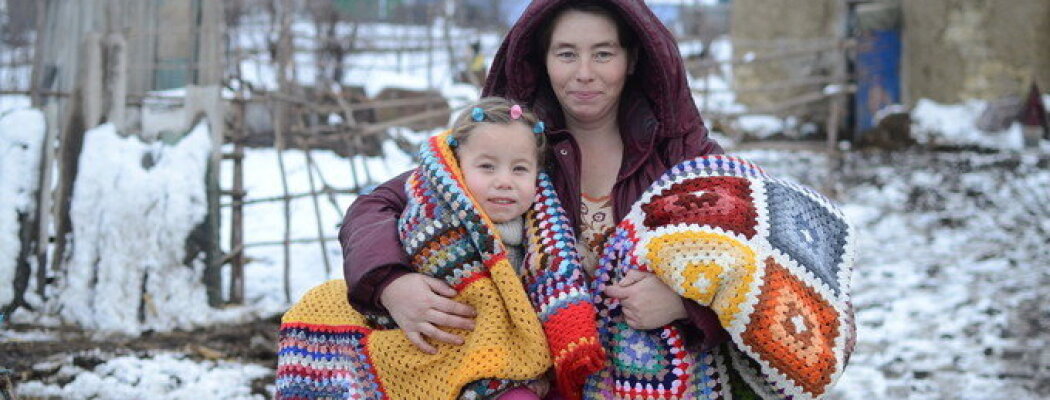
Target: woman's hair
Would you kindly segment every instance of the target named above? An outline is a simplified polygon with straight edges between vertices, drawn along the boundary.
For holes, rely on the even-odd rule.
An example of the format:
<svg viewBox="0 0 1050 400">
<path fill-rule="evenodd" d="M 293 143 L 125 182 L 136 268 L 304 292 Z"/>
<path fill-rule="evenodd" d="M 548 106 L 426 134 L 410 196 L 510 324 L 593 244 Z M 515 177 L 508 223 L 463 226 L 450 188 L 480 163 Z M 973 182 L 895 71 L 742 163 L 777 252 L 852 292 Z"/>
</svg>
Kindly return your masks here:
<svg viewBox="0 0 1050 400">
<path fill-rule="evenodd" d="M 576 11 L 605 17 L 613 21 L 617 31 L 618 41 L 631 57 L 636 54 L 636 45 L 637 41 L 635 32 L 630 28 L 622 15 L 602 2 L 594 0 L 582 0 L 578 1 L 569 1 L 553 12 L 552 16 L 546 21 L 544 26 L 539 31 L 540 35 L 538 43 L 538 53 L 542 57 L 550 48 L 555 22 L 560 16 L 569 11 Z"/>
<path fill-rule="evenodd" d="M 534 129 L 540 121 L 537 116 L 523 106 L 502 97 L 485 97 L 470 106 L 455 119 L 452 126 L 450 136 L 458 146 L 466 143 L 469 139 L 473 130 L 482 124 L 487 124 L 491 123 L 500 124 L 520 123 L 527 127 L 533 135 L 536 144 L 537 166 L 541 168 L 544 166 L 544 160 L 546 152 L 546 133 L 535 133 Z M 511 108 L 518 104 L 522 110 L 521 116 L 515 120 L 511 115 Z M 482 121 L 476 121 L 473 109 L 480 109 L 483 114 Z"/>
</svg>

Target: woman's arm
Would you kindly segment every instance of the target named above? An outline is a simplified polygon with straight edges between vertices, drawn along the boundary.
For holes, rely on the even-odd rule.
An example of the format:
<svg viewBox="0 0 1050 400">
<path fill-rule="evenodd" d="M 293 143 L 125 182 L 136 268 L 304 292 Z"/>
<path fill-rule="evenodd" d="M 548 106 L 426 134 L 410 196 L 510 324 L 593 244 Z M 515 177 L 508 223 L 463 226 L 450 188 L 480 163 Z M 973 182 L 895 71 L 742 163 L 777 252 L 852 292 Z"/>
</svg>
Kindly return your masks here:
<svg viewBox="0 0 1050 400">
<path fill-rule="evenodd" d="M 373 192 L 358 197 L 348 210 L 339 234 L 344 258 L 343 270 L 348 289 L 348 301 L 361 312 L 371 313 L 388 312 L 410 341 L 423 351 L 432 354 L 437 351 L 426 338 L 453 344 L 463 344 L 463 338 L 445 331 L 441 327 L 448 327 L 473 330 L 475 311 L 470 306 L 451 300 L 457 292 L 444 281 L 411 271 L 409 255 L 403 249 L 398 231 L 398 220 L 408 202 L 404 185 L 411 170 L 377 187 Z"/>
<path fill-rule="evenodd" d="M 408 171 L 379 186 L 370 193 L 358 197 L 350 207 L 345 215 L 339 234 L 343 255 L 343 270 L 348 289 L 349 302 L 356 308 L 365 312 L 377 312 L 383 310 L 380 300 L 380 293 L 393 280 L 410 272 L 410 259 L 400 242 L 397 224 L 399 218 L 407 203 L 407 196 L 405 192 L 405 183 L 411 171 Z"/>
</svg>

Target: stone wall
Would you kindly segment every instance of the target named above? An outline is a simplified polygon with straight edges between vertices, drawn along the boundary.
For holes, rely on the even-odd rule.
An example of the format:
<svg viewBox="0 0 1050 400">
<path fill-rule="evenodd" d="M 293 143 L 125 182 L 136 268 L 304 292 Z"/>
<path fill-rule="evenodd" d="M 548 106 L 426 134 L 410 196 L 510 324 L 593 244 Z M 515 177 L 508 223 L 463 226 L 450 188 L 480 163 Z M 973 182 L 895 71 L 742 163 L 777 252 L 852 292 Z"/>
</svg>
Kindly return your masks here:
<svg viewBox="0 0 1050 400">
<path fill-rule="evenodd" d="M 905 101 L 912 104 L 922 97 L 945 103 L 958 103 L 967 99 L 992 99 L 1012 95 L 1022 96 L 1034 78 L 1045 92 L 1050 86 L 1050 1 L 1042 0 L 926 0 L 902 2 L 904 19 L 904 45 L 902 65 Z"/>
<path fill-rule="evenodd" d="M 901 2 L 903 52 L 901 66 L 904 103 L 912 105 L 922 97 L 945 103 L 959 103 L 967 99 L 994 99 L 1011 95 L 1023 95 L 1034 78 L 1044 92 L 1050 89 L 1050 23 L 1050 0 L 922 0 Z M 733 0 L 731 33 L 736 57 L 743 57 L 750 52 L 756 57 L 778 51 L 777 42 L 787 43 L 834 37 L 838 10 L 842 3 L 838 0 Z M 734 68 L 734 84 L 738 87 L 756 87 L 795 78 L 827 74 L 831 64 L 828 56 L 820 57 L 796 57 L 782 62 L 739 65 Z M 797 90 L 738 94 L 738 102 L 753 107 L 761 107 L 812 91 L 813 87 Z"/>
</svg>

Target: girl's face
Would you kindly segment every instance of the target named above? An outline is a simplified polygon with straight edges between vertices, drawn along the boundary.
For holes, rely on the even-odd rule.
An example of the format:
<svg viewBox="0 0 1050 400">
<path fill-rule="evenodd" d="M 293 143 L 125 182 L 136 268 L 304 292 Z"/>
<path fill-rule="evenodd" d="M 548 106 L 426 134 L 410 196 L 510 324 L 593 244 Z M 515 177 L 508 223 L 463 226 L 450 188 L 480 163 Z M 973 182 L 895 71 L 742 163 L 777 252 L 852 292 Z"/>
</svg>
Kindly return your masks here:
<svg viewBox="0 0 1050 400">
<path fill-rule="evenodd" d="M 546 65 L 552 88 L 568 118 L 585 123 L 601 122 L 616 117 L 619 100 L 626 80 L 629 63 L 629 56 L 620 42 L 615 22 L 605 16 L 571 10 L 556 17 L 546 58 Z"/>
<path fill-rule="evenodd" d="M 536 141 L 530 128 L 519 122 L 512 122 L 508 124 L 484 123 L 474 128 L 470 133 L 469 138 L 459 145 L 456 152 L 467 188 L 491 220 L 496 223 L 506 222 L 524 214 L 531 207 L 536 191 L 536 183 L 538 171 Z"/>
</svg>

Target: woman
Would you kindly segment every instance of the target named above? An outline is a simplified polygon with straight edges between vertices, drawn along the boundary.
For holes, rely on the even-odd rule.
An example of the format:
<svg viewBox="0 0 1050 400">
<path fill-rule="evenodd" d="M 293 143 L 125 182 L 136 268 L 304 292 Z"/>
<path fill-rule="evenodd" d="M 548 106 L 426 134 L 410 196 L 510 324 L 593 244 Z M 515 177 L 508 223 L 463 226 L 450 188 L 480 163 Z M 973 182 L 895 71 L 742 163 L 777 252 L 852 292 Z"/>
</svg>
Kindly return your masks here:
<svg viewBox="0 0 1050 400">
<path fill-rule="evenodd" d="M 534 1 L 507 35 L 493 63 L 483 94 L 517 99 L 528 104 L 549 126 L 551 174 L 558 194 L 578 235 L 585 268 L 593 272 L 602 239 L 651 183 L 670 167 L 687 158 L 723 152 L 709 137 L 688 88 L 686 73 L 672 35 L 642 1 Z M 455 344 L 464 340 L 442 328 L 472 329 L 473 310 L 450 299 L 456 292 L 441 282 L 409 271 L 407 256 L 397 243 L 396 221 L 406 201 L 403 174 L 361 197 L 350 207 L 340 232 L 350 302 L 361 311 L 388 311 L 412 342 L 425 351 L 436 351 L 424 338 Z M 692 302 L 684 302 L 653 274 L 634 272 L 607 294 L 621 299 L 629 324 L 638 329 L 658 327 L 679 319 L 688 320 L 706 350 L 727 339 L 712 312 Z"/>
<path fill-rule="evenodd" d="M 567 397 L 693 398 L 727 396 L 776 398 L 812 398 L 822 396 L 840 374 L 852 349 L 853 331 L 847 286 L 851 266 L 849 229 L 833 206 L 811 193 L 768 179 L 760 169 L 740 160 L 714 157 L 710 166 L 694 158 L 723 152 L 708 136 L 686 81 L 685 69 L 672 36 L 641 0 L 574 1 L 570 0 L 534 0 L 508 34 L 493 63 L 482 95 L 507 97 L 524 103 L 548 123 L 549 172 L 558 199 L 564 206 L 591 289 L 602 291 L 595 302 L 603 347 L 610 362 L 588 377 L 585 388 L 554 388 Z M 349 209 L 340 233 L 349 300 L 357 310 L 390 316 L 411 343 L 426 353 L 436 353 L 434 343 L 463 344 L 462 330 L 473 330 L 475 310 L 452 299 L 458 293 L 445 282 L 414 272 L 397 238 L 397 220 L 406 203 L 404 174 L 358 199 Z M 727 237 L 686 244 L 674 253 L 685 261 L 661 270 L 647 268 L 628 257 L 614 271 L 609 259 L 654 243 L 633 233 L 653 238 L 687 225 L 698 226 L 729 217 L 730 223 L 692 237 Z M 731 276 L 708 270 L 699 278 L 693 264 L 707 256 L 714 264 L 748 258 L 745 269 L 729 266 Z M 702 181 L 713 176 L 717 182 L 712 193 L 675 191 L 710 184 Z M 656 194 L 651 185 L 675 180 L 683 185 Z M 730 289 L 719 292 L 723 278 L 732 280 Z M 736 245 L 758 243 L 757 251 Z M 770 220 L 768 209 L 777 208 L 776 220 Z M 764 194 L 751 197 L 751 184 Z M 731 229 L 748 224 L 739 236 Z M 620 220 L 629 226 L 614 231 Z M 674 166 L 678 174 L 664 175 Z"/>
</svg>

